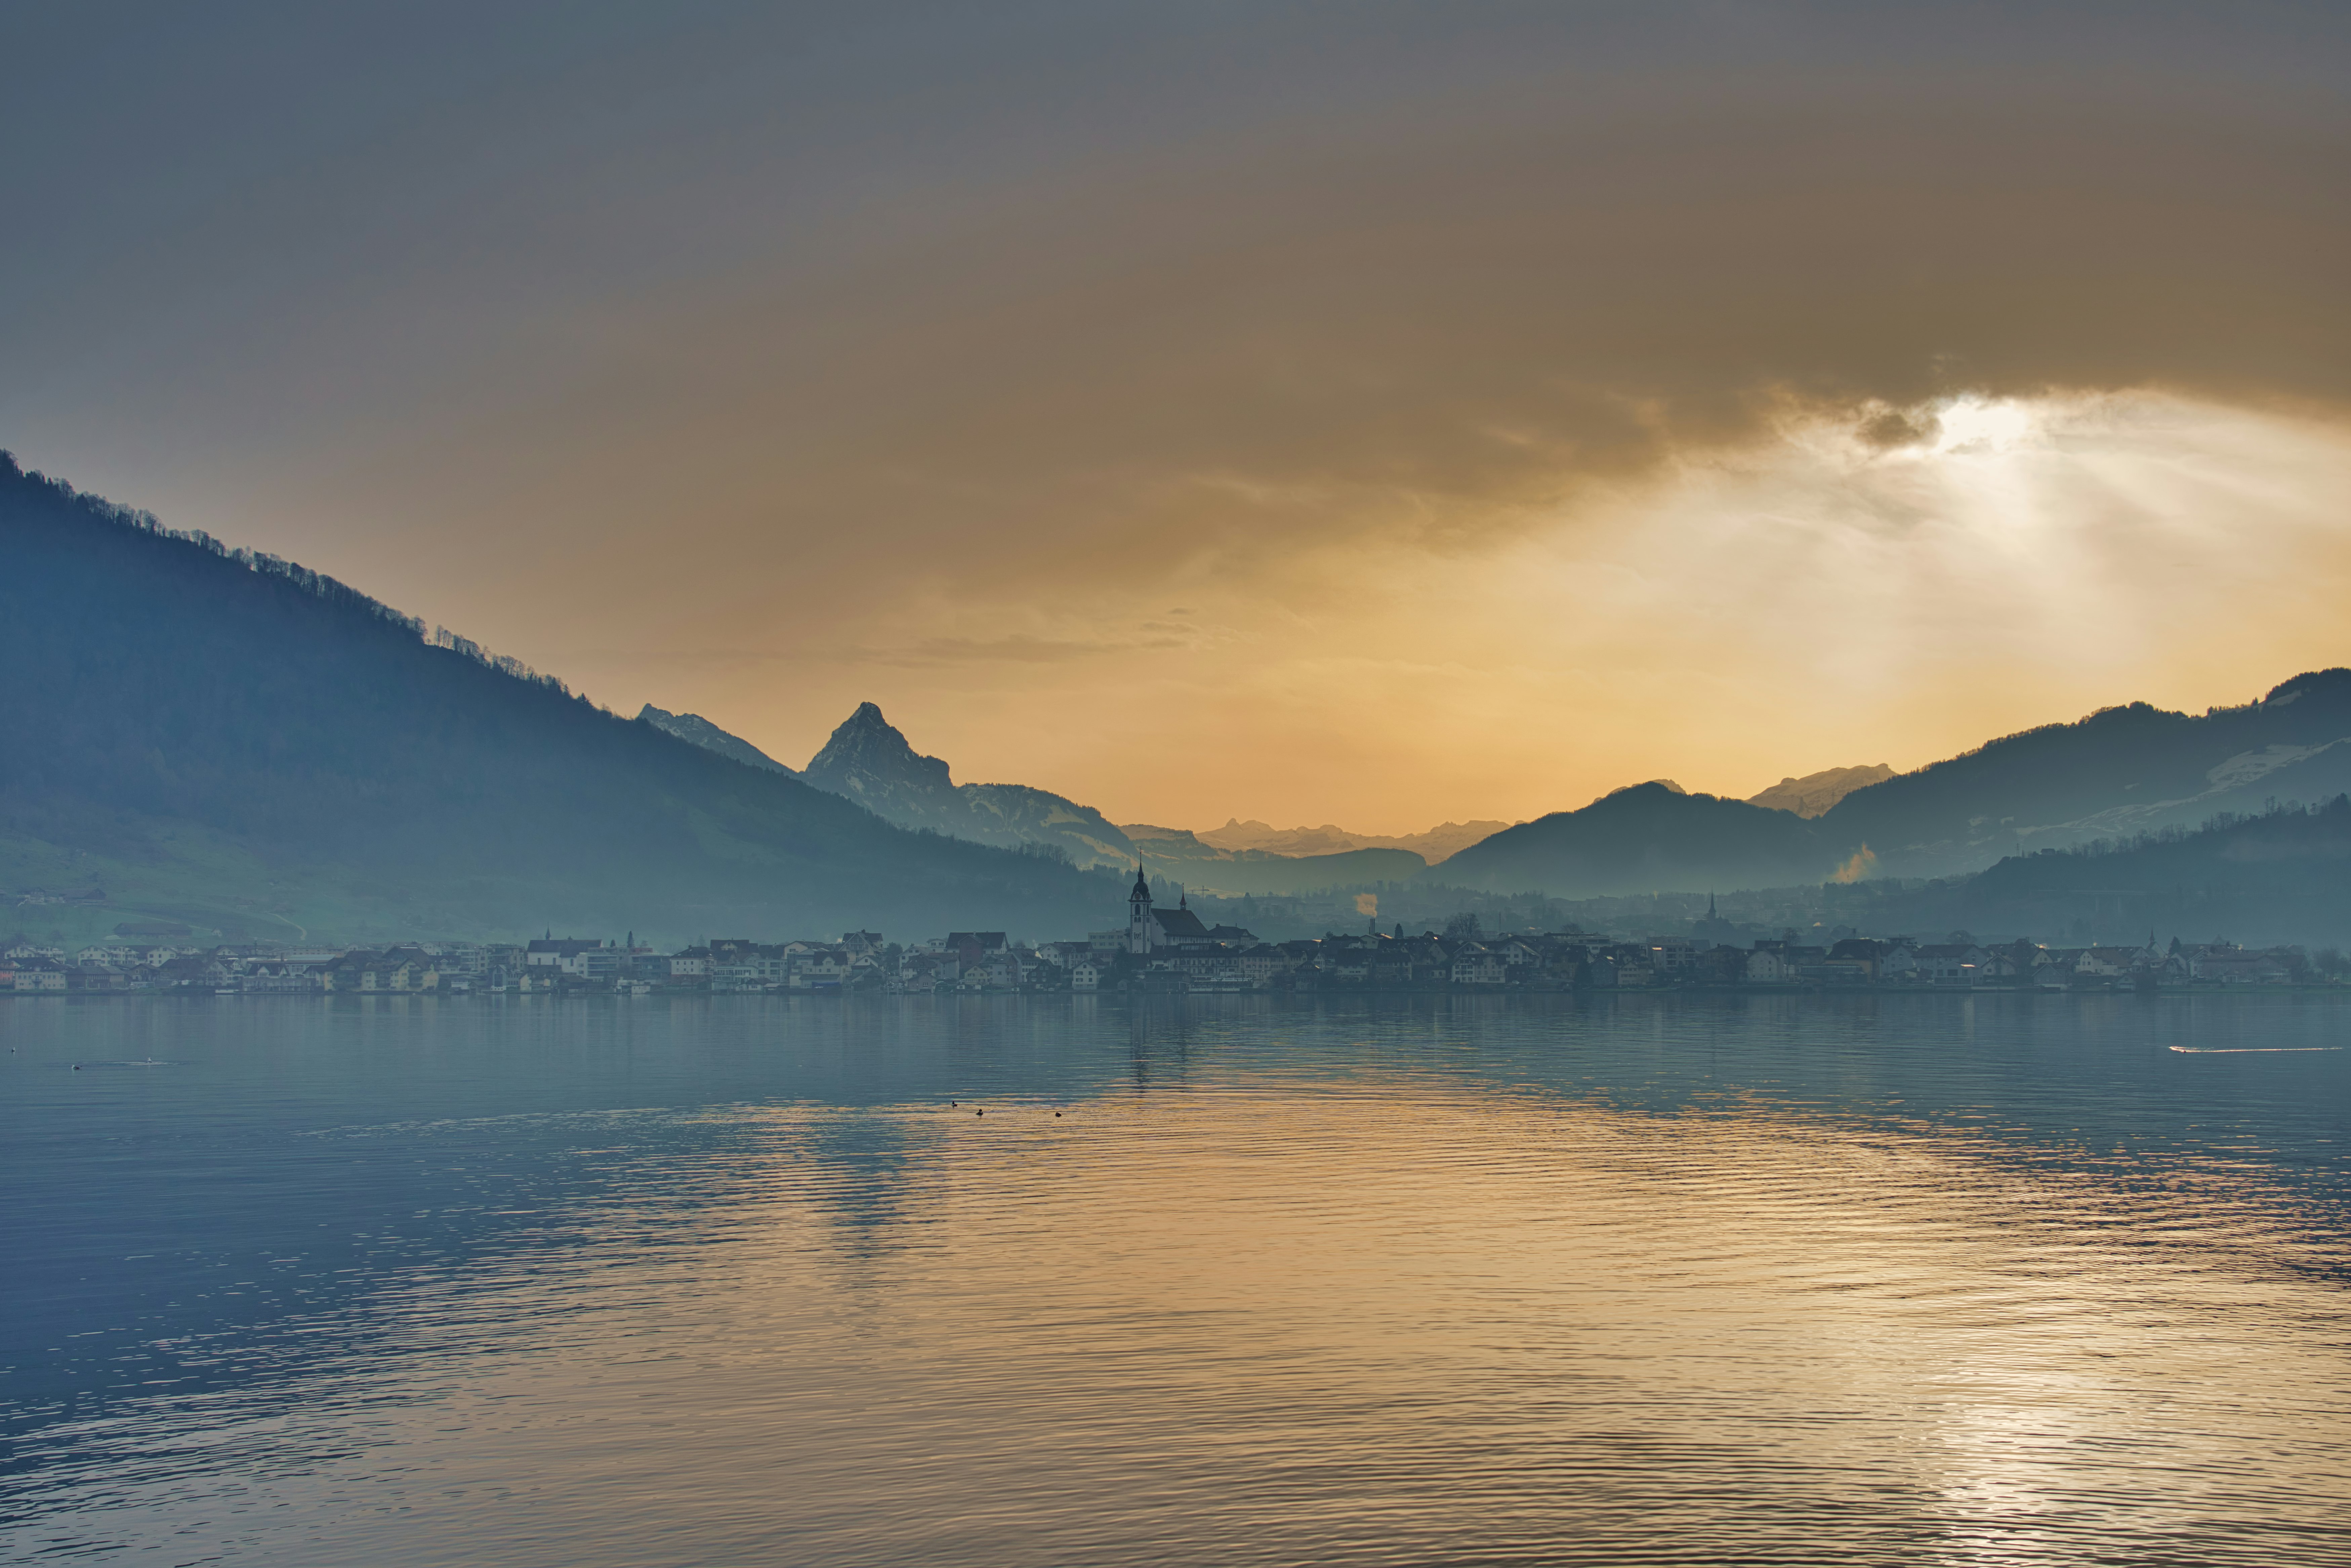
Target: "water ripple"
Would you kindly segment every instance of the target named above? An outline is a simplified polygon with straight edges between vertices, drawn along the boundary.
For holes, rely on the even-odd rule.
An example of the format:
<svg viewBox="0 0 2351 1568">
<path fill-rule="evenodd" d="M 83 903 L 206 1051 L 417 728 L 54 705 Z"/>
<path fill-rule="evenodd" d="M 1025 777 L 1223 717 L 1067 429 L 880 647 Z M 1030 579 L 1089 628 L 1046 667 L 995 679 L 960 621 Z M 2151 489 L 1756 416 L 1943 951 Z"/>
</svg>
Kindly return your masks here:
<svg viewBox="0 0 2351 1568">
<path fill-rule="evenodd" d="M 177 1563 L 2334 1563 L 2351 1558 L 2343 1066 L 2318 1051 L 2343 1015 L 2309 1009 L 1249 1009 L 1176 1013 L 913 1007 L 250 1013 L 68 1015 L 8 1082 L 11 1176 L 26 1195 L 6 1242 L 34 1266 L 10 1297 L 0 1553 Z M 208 1071 L 59 1080 L 33 1067 L 154 1045 Z M 2221 1048 L 2183 1061 L 2172 1035 Z"/>
</svg>

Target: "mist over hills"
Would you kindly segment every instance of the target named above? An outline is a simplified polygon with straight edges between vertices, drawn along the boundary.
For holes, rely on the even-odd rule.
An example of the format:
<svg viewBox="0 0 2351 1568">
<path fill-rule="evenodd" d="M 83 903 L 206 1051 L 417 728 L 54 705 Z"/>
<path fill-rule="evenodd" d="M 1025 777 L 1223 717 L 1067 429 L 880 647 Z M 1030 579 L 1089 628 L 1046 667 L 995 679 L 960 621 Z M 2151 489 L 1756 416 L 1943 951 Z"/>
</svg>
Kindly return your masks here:
<svg viewBox="0 0 2351 1568">
<path fill-rule="evenodd" d="M 1373 847 L 1313 854 L 1292 854 L 1220 848 L 1190 831 L 1129 823 L 1125 829 L 1143 854 L 1146 868 L 1191 888 L 1230 896 L 1289 895 L 1406 880 L 1425 871 L 1427 862 L 1408 850 Z"/>
<path fill-rule="evenodd" d="M 2005 855 L 2172 827 L 2193 827 L 2220 813 L 2254 814 L 2273 800 L 2325 800 L 2351 786 L 2351 669 L 2335 668 L 2295 675 L 2251 703 L 2191 716 L 2137 702 L 1995 739 L 1971 751 L 1852 793 L 1817 821 L 1845 854 L 1869 843 L 1887 874 L 1936 876 L 1979 869 Z"/>
<path fill-rule="evenodd" d="M 1777 785 L 1747 798 L 1749 803 L 1813 818 L 1823 814 L 1854 791 L 1896 776 L 1896 771 L 1890 765 L 1881 764 L 1825 769 L 1802 778 L 1786 777 Z"/>
<path fill-rule="evenodd" d="M 1499 821 L 1447 821 L 1418 834 L 1383 835 L 1354 832 L 1327 822 L 1320 826 L 1279 829 L 1262 821 L 1230 818 L 1222 828 L 1196 832 L 1194 836 L 1209 847 L 1228 850 L 1257 850 L 1290 856 L 1321 855 L 1370 848 L 1405 850 L 1419 855 L 1429 864 L 1437 864 L 1461 850 L 1512 824 Z"/>
<path fill-rule="evenodd" d="M 985 783 L 956 784 L 946 760 L 920 754 L 870 701 L 841 724 L 804 771 L 808 783 L 852 800 L 892 822 L 1003 847 L 1049 848 L 1080 868 L 1144 868 L 1194 890 L 1240 896 L 1290 893 L 1408 877 L 1425 869 L 1422 857 L 1396 850 L 1362 850 L 1319 855 L 1291 856 L 1220 848 L 1185 830 L 1112 823 L 1099 810 L 1043 789 L 1020 785 Z"/>
<path fill-rule="evenodd" d="M 1098 926 L 1120 905 L 1116 881 L 1044 858 L 899 828 L 832 794 L 598 708 L 561 686 L 299 567 L 168 530 L 0 460 L 0 657 L 8 740 L 0 749 L 0 887 L 103 885 L 113 906 L 240 935 L 512 935 L 553 923 L 617 936 L 628 928 L 669 938 L 866 925 L 902 931 L 982 925 L 1057 933 Z"/>
<path fill-rule="evenodd" d="M 2063 851 L 2048 850 L 2004 860 L 1965 884 L 1965 908 L 1979 924 L 2063 933 L 2074 926 L 2156 930 L 2252 941 L 2351 940 L 2351 795 L 2297 808 L 2283 806 L 2248 818 L 2224 814 L 2199 832 L 2173 830 Z"/>
<path fill-rule="evenodd" d="M 1578 810 L 1556 813 L 1506 830 L 1460 852 L 1426 875 L 1452 885 L 1497 892 L 1542 892 L 1557 896 L 1773 886 L 1827 880 L 1820 838 L 1812 824 L 1793 814 L 1712 795 L 1685 793 L 1666 781 L 1652 781 L 1618 789 Z"/>
<path fill-rule="evenodd" d="M 2351 789 L 2351 669 L 2309 672 L 2244 705 L 2189 716 L 2136 703 L 2010 736 L 1913 772 L 1862 782 L 1883 768 L 1834 768 L 1740 802 L 1654 780 L 1479 838 L 1435 865 L 1410 849 L 1373 844 L 1308 856 L 1232 844 L 1265 827 L 1235 822 L 1214 833 L 1110 821 L 1100 810 L 1025 784 L 956 784 L 946 761 L 919 754 L 872 703 L 859 707 L 799 775 L 704 718 L 651 707 L 625 721 L 520 666 L 297 566 L 168 529 L 0 459 L 0 654 L 9 740 L 0 750 L 0 891 L 104 885 L 112 908 L 242 935 L 507 935 L 549 924 L 674 937 L 869 925 L 901 931 L 980 927 L 1078 933 L 1113 919 L 1131 865 L 1203 894 L 1268 896 L 1400 884 L 1578 898 L 1985 874 L 1969 884 L 1985 919 L 2110 894 L 2139 907 L 2242 913 L 2273 884 L 2284 907 L 2326 908 L 2340 823 L 2287 823 L 2273 801 L 2330 801 Z M 2163 835 L 2220 818 L 2284 823 L 2242 831 L 2209 866 Z M 2085 859 L 2038 854 L 2098 841 L 2110 852 Z"/>
<path fill-rule="evenodd" d="M 1983 870 L 2003 857 L 2262 811 L 2272 800 L 2325 800 L 2351 788 L 2351 669 L 2299 674 L 2252 704 L 2191 716 L 2137 703 L 1998 738 L 1960 756 L 1849 791 L 1817 817 L 1648 784 L 1512 828 L 1459 852 L 1431 875 L 1469 889 L 1582 896 L 1802 883 L 1864 876 L 1945 877 Z"/>
<path fill-rule="evenodd" d="M 1870 918 L 1879 930 L 1938 934 L 1956 928 L 1977 934 L 2025 934 L 2052 943 L 2140 942 L 2179 936 L 2191 942 L 2223 939 L 2258 946 L 2283 943 L 2351 945 L 2351 796 L 2276 807 L 2248 816 L 2221 812 L 2199 830 L 2170 828 L 2009 857 L 1972 877 L 1877 890 Z"/>
</svg>

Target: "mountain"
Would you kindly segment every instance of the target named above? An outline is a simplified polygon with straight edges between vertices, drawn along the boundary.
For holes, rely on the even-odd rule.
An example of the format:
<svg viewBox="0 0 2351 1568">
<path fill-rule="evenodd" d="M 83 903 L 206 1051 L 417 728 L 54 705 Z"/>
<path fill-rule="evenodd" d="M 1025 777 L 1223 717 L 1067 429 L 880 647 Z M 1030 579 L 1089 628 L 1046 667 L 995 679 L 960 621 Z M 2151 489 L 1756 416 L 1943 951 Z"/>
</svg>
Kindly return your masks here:
<svg viewBox="0 0 2351 1568">
<path fill-rule="evenodd" d="M 1427 862 L 1415 852 L 1374 847 L 1305 856 L 1217 848 L 1193 831 L 1132 823 L 1125 828 L 1149 870 L 1192 891 L 1231 896 L 1290 895 L 1409 880 L 1426 869 Z"/>
<path fill-rule="evenodd" d="M 697 715 L 671 713 L 646 703 L 637 716 L 639 722 L 650 725 L 672 736 L 741 763 L 789 777 L 799 777 L 796 773 L 751 745 Z"/>
<path fill-rule="evenodd" d="M 1236 896 L 1286 894 L 1405 879 L 1425 869 L 1419 855 L 1384 848 L 1303 857 L 1219 849 L 1186 831 L 1112 824 L 1100 811 L 1043 789 L 1011 784 L 956 784 L 946 761 L 918 753 L 873 703 L 867 702 L 839 727 L 803 772 L 808 782 L 863 805 L 887 821 L 978 842 L 1060 853 L 1080 868 L 1144 865 L 1151 873 L 1195 891 Z"/>
<path fill-rule="evenodd" d="M 2065 850 L 2047 849 L 2003 859 L 1973 878 L 1895 895 L 1879 906 L 1889 928 L 2026 935 L 2055 944 L 2140 943 L 2151 933 L 2194 942 L 2223 939 L 2258 946 L 2289 942 L 2351 945 L 2351 798 L 2340 795 L 2312 806 L 2280 806 L 2249 817 L 2223 813 L 2197 831 L 2170 829 Z"/>
<path fill-rule="evenodd" d="M 326 936 L 511 936 L 554 926 L 602 936 L 796 935 L 863 925 L 907 936 L 974 925 L 1056 935 L 1105 924 L 1122 905 L 1117 881 L 1025 854 L 902 830 L 833 795 L 601 709 L 546 678 L 299 567 L 161 526 L 0 460 L 0 886 L 104 888 L 107 922 L 149 917 L 227 934 Z"/>
<path fill-rule="evenodd" d="M 1318 856 L 1371 848 L 1404 850 L 1416 853 L 1432 865 L 1510 825 L 1498 821 L 1449 821 L 1416 835 L 1380 835 L 1355 833 L 1329 823 L 1317 827 L 1278 829 L 1261 821 L 1230 819 L 1224 827 L 1194 835 L 1207 847 L 1228 850 L 1254 850 L 1284 856 Z"/>
<path fill-rule="evenodd" d="M 1080 867 L 1133 867 L 1137 852 L 1129 837 L 1096 810 L 1048 791 L 1021 785 L 954 783 L 946 761 L 917 753 L 874 704 L 863 703 L 837 728 L 803 772 L 809 784 L 856 801 L 889 821 L 977 842 L 1009 847 L 1051 847 Z"/>
<path fill-rule="evenodd" d="M 2273 800 L 2324 800 L 2351 789 L 2351 670 L 2333 669 L 2297 675 L 2251 704 L 2191 716 L 2137 703 L 2001 737 L 1960 756 L 1853 789 L 1816 817 L 1704 795 L 1679 794 L 1666 781 L 1619 791 L 1586 807 L 1523 823 L 1458 853 L 1426 879 L 1496 892 L 1540 891 L 1563 897 L 1782 885 L 1857 876 L 1944 877 L 1981 870 L 2007 855 L 2163 829 L 2192 827 L 2219 813 L 2252 814 Z"/>
<path fill-rule="evenodd" d="M 1855 791 L 1816 821 L 1833 844 L 1848 855 L 1865 842 L 1886 874 L 1938 876 L 1980 869 L 2005 855 L 2170 827 L 2192 827 L 2219 813 L 2252 814 L 2272 800 L 2325 800 L 2351 788 L 2351 670 L 2336 668 L 2297 675 L 2251 704 L 2190 715 L 2136 703 L 2002 737 L 1968 753 Z"/>
<path fill-rule="evenodd" d="M 1460 852 L 1425 877 L 1451 885 L 1500 893 L 1540 891 L 1562 897 L 1761 887 L 1823 881 L 1834 865 L 1814 826 L 1794 814 L 1708 795 L 1684 793 L 1667 779 L 1623 788 L 1577 810 L 1555 813 L 1506 830 Z"/>
<path fill-rule="evenodd" d="M 1791 812 L 1807 819 L 1821 816 L 1855 790 L 1894 777 L 1896 771 L 1888 765 L 1881 764 L 1827 769 L 1801 778 L 1786 777 L 1777 785 L 1747 799 L 1750 804 Z"/>
</svg>

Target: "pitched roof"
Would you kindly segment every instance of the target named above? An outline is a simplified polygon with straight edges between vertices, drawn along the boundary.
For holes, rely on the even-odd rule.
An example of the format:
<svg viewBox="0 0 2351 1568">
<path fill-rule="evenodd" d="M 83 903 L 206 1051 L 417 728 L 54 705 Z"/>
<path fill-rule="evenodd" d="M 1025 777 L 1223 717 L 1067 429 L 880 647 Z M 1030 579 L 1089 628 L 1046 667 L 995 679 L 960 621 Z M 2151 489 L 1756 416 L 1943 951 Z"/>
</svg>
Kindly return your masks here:
<svg viewBox="0 0 2351 1568">
<path fill-rule="evenodd" d="M 1155 909 L 1152 913 L 1164 934 L 1172 938 L 1196 937 L 1207 939 L 1211 936 L 1196 915 L 1186 907 L 1174 910 Z"/>
</svg>

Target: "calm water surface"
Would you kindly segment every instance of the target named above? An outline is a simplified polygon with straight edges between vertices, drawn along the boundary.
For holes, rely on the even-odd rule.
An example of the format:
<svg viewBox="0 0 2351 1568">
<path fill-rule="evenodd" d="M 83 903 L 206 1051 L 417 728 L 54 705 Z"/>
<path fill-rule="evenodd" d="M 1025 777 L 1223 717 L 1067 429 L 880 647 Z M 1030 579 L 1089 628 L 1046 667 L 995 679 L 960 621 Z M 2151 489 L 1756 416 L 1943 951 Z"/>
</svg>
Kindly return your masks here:
<svg viewBox="0 0 2351 1568">
<path fill-rule="evenodd" d="M 182 1564 L 2328 1563 L 2351 1563 L 2351 1006 L 2322 996 L 1504 998 L 1322 1007 L 1237 998 L 1128 1007 L 1108 1000 L 1 999 L 0 1559 Z"/>
</svg>

